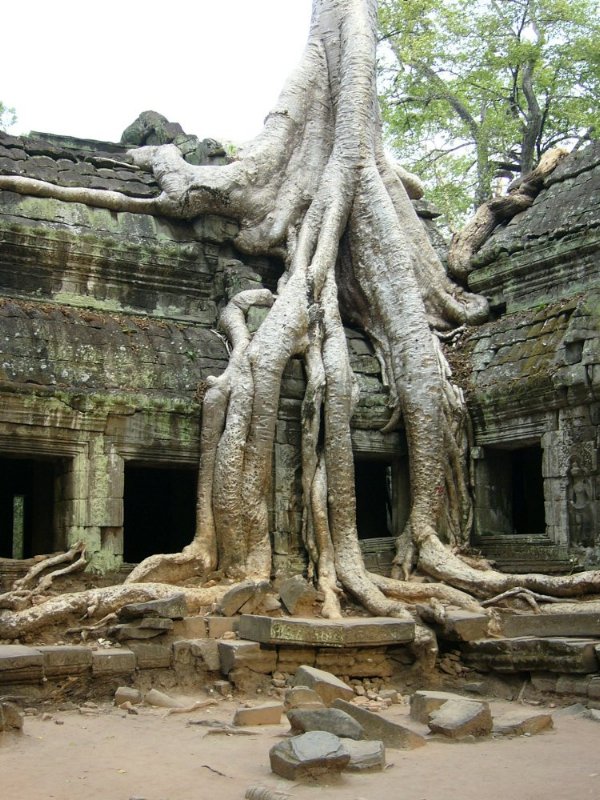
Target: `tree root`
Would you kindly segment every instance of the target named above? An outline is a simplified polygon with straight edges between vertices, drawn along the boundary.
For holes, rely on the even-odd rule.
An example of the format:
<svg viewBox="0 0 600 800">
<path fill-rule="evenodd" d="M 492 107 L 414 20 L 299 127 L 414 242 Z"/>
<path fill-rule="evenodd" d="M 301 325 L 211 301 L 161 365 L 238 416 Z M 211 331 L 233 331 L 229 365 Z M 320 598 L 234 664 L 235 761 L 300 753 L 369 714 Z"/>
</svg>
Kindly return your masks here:
<svg viewBox="0 0 600 800">
<path fill-rule="evenodd" d="M 560 603 L 560 599 L 552 596 L 540 594 L 532 591 L 523 587 L 519 586 L 481 602 L 482 607 L 488 607 L 498 604 L 503 601 L 517 597 L 521 598 L 529 604 L 536 613 L 540 613 L 540 609 L 538 603 Z"/>
</svg>

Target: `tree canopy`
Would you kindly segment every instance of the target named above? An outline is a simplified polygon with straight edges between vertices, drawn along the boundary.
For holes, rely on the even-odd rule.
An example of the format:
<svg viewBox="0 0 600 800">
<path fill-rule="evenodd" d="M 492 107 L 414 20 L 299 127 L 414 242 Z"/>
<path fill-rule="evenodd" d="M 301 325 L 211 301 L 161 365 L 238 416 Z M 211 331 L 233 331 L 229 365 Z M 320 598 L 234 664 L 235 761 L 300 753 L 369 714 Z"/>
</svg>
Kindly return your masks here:
<svg viewBox="0 0 600 800">
<path fill-rule="evenodd" d="M 454 222 L 492 196 L 495 178 L 512 179 L 530 171 L 545 152 L 558 145 L 572 146 L 599 130 L 600 68 L 600 30 L 597 0 L 381 0 L 379 12 L 380 35 L 383 43 L 379 66 L 382 103 L 387 139 L 402 162 L 428 182 L 434 200 Z"/>
<path fill-rule="evenodd" d="M 15 110 L 6 106 L 5 104 L 0 101 L 0 130 L 4 130 L 14 124 L 16 120 Z"/>
</svg>

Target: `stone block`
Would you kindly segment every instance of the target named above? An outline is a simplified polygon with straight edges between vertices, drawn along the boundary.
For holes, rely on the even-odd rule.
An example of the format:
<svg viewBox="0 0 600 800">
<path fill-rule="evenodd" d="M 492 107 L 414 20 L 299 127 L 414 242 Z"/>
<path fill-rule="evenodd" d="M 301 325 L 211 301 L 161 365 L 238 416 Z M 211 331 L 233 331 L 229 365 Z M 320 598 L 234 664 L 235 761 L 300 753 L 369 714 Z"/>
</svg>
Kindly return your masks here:
<svg viewBox="0 0 600 800">
<path fill-rule="evenodd" d="M 587 693 L 589 698 L 593 700 L 600 700 L 600 676 L 592 676 L 588 686 Z"/>
<path fill-rule="evenodd" d="M 0 703 L 0 733 L 5 732 L 18 732 L 22 730 L 24 717 L 18 706 L 3 699 Z"/>
<path fill-rule="evenodd" d="M 481 737 L 487 736 L 491 733 L 493 725 L 490 709 L 488 703 L 461 699 L 459 700 L 449 700 L 430 714 L 428 725 L 431 731 L 453 739 L 463 738 L 467 736 Z"/>
<path fill-rule="evenodd" d="M 225 617 L 232 617 L 250 600 L 257 594 L 263 593 L 270 589 L 270 584 L 266 582 L 245 581 L 235 585 L 225 593 L 219 602 L 218 607 L 219 612 Z"/>
<path fill-rule="evenodd" d="M 502 672 L 537 671 L 564 673 L 589 673 L 598 671 L 598 661 L 595 650 L 596 641 L 554 637 L 550 638 L 523 637 L 510 639 L 489 639 L 466 643 L 463 647 L 463 660 L 467 665 L 480 669 L 489 669 Z"/>
<path fill-rule="evenodd" d="M 452 640 L 469 641 L 485 638 L 488 634 L 489 617 L 485 614 L 464 610 L 449 610 L 440 632 L 441 638 Z"/>
<path fill-rule="evenodd" d="M 159 643 L 130 640 L 129 648 L 135 655 L 138 669 L 153 669 L 170 668 L 172 661 L 172 649 L 170 645 Z"/>
<path fill-rule="evenodd" d="M 365 618 L 347 618 L 339 620 L 331 620 L 307 618 L 276 618 L 264 616 L 242 615 L 239 624 L 239 633 L 242 638 L 273 645 L 313 645 L 321 647 L 335 647 L 342 648 L 368 646 L 372 647 L 410 642 L 414 639 L 414 625 L 412 621 L 381 617 Z"/>
<path fill-rule="evenodd" d="M 109 636 L 120 642 L 125 641 L 151 639 L 166 633 L 165 629 L 152 627 L 144 627 L 134 624 L 120 624 L 111 627 L 108 631 Z"/>
<path fill-rule="evenodd" d="M 555 692 L 560 695 L 566 695 L 587 696 L 591 679 L 586 676 L 582 677 L 570 675 L 562 675 L 557 679 Z"/>
<path fill-rule="evenodd" d="M 21 645 L 0 645 L 0 685 L 8 683 L 35 683 L 41 681 L 43 677 L 43 655 L 39 650 Z"/>
<path fill-rule="evenodd" d="M 316 655 L 317 651 L 315 647 L 296 647 L 283 645 L 277 647 L 277 669 L 282 672 L 292 674 L 296 672 L 298 668 L 304 665 L 309 666 L 315 666 Z"/>
<path fill-rule="evenodd" d="M 309 732 L 274 745 L 271 749 L 269 754 L 271 768 L 273 772 L 289 780 L 300 781 L 306 779 L 317 780 L 328 774 L 334 774 L 343 771 L 350 761 L 350 754 L 344 747 L 338 736 L 325 732 Z"/>
<path fill-rule="evenodd" d="M 295 575 L 281 582 L 279 586 L 279 595 L 284 606 L 291 615 L 298 614 L 309 613 L 314 607 L 318 600 L 319 596 L 313 586 L 301 575 Z"/>
<path fill-rule="evenodd" d="M 340 736 L 343 747 L 350 755 L 350 760 L 344 771 L 362 772 L 379 771 L 385 769 L 385 748 L 383 742 L 379 741 L 358 741 L 341 737 Z"/>
<path fill-rule="evenodd" d="M 386 747 L 404 750 L 411 750 L 425 745 L 425 738 L 403 726 L 381 717 L 377 714 L 348 702 L 339 699 L 334 702 L 333 706 L 346 712 L 361 724 L 365 732 L 365 736 L 372 740 L 381 740 Z"/>
<path fill-rule="evenodd" d="M 132 650 L 125 648 L 112 648 L 92 651 L 92 672 L 95 677 L 106 677 L 119 675 L 130 675 L 136 670 L 136 655 Z"/>
<path fill-rule="evenodd" d="M 208 633 L 208 628 L 205 616 L 196 615 L 198 616 L 187 616 L 180 620 L 175 621 L 172 630 L 172 635 L 178 639 L 203 639 L 207 637 Z"/>
<path fill-rule="evenodd" d="M 286 710 L 300 708 L 325 708 L 324 704 L 319 694 L 314 690 L 304 686 L 296 686 L 287 690 L 284 696 L 284 703 Z"/>
<path fill-rule="evenodd" d="M 58 645 L 49 645 L 36 648 L 43 654 L 44 676 L 50 678 L 72 675 L 84 674 L 91 671 L 92 663 L 92 652 L 89 648 L 82 646 Z"/>
<path fill-rule="evenodd" d="M 258 642 L 240 640 L 218 640 L 218 647 L 221 671 L 226 677 L 231 671 L 243 668 L 247 668 L 257 673 L 268 674 L 275 671 L 277 658 L 275 649 L 262 648 Z"/>
<path fill-rule="evenodd" d="M 279 703 L 271 703 L 249 708 L 238 708 L 234 714 L 233 724 L 239 726 L 252 726 L 280 724 L 282 715 L 284 710 L 283 704 Z"/>
<path fill-rule="evenodd" d="M 200 639 L 189 639 L 176 641 L 173 645 L 173 660 L 175 665 L 180 664 L 191 664 L 195 662 L 203 668 L 209 671 L 218 671 L 220 668 L 220 659 L 217 640 L 213 639 L 204 638 Z"/>
<path fill-rule="evenodd" d="M 358 740 L 366 738 L 363 726 L 347 713 L 339 709 L 322 707 L 317 709 L 292 709 L 287 712 L 287 716 L 290 723 L 292 733 L 303 733 L 316 730 L 326 731 L 341 737 Z"/>
<path fill-rule="evenodd" d="M 462 696 L 451 693 L 435 691 L 419 690 L 410 697 L 410 717 L 416 721 L 423 724 L 428 724 L 430 713 L 436 710 L 449 700 L 463 700 Z"/>
<path fill-rule="evenodd" d="M 535 636 L 587 637 L 600 636 L 600 613 L 582 611 L 571 613 L 523 614 L 505 616 L 502 623 L 504 635 L 510 637 Z"/>
<path fill-rule="evenodd" d="M 354 697 L 354 693 L 353 689 L 331 673 L 313 667 L 303 666 L 298 669 L 294 678 L 294 686 L 305 686 L 313 690 L 319 695 L 326 706 L 330 706 L 335 700 L 340 699 L 349 700 Z"/>
<path fill-rule="evenodd" d="M 208 636 L 211 638 L 220 639 L 224 633 L 237 632 L 239 621 L 239 617 L 207 616 L 206 621 L 208 629 Z"/>
<path fill-rule="evenodd" d="M 551 729 L 553 725 L 552 715 L 544 713 L 521 711 L 512 711 L 508 713 L 494 718 L 493 723 L 493 734 L 499 736 L 507 736 L 534 735 L 543 731 Z"/>
<path fill-rule="evenodd" d="M 123 606 L 118 613 L 119 620 L 126 621 L 148 617 L 154 617 L 168 619 L 183 619 L 187 614 L 187 607 L 184 593 L 176 593 L 169 597 L 140 603 L 133 603 Z"/>
</svg>

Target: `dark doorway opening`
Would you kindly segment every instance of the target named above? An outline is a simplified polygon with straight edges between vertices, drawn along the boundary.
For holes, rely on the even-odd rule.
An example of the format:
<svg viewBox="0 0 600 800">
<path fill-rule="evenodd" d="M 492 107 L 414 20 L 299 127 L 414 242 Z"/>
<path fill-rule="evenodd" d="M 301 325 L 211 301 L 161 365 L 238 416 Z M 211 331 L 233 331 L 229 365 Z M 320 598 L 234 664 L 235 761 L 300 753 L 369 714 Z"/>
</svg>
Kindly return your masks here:
<svg viewBox="0 0 600 800">
<path fill-rule="evenodd" d="M 476 462 L 475 509 L 478 535 L 516 535 L 545 534 L 546 529 L 542 467 L 542 448 L 538 445 L 518 448 L 485 448 L 485 458 Z"/>
<path fill-rule="evenodd" d="M 56 549 L 55 522 L 55 483 L 60 462 L 56 460 L 44 460 L 29 458 L 0 457 L 0 557 L 22 559 L 51 552 Z"/>
<path fill-rule="evenodd" d="M 355 473 L 356 515 L 358 537 L 362 540 L 376 538 L 389 537 L 393 535 L 392 476 L 392 465 L 386 462 L 370 460 L 357 460 L 354 465 Z"/>
<path fill-rule="evenodd" d="M 534 446 L 510 451 L 513 526 L 515 534 L 545 533 L 545 520 L 544 497 L 542 469 L 542 450 L 540 446 Z"/>
<path fill-rule="evenodd" d="M 124 560 L 128 563 L 137 563 L 152 554 L 178 552 L 193 539 L 195 528 L 195 519 L 197 472 L 192 469 L 150 467 L 126 463 L 124 482 Z"/>
</svg>

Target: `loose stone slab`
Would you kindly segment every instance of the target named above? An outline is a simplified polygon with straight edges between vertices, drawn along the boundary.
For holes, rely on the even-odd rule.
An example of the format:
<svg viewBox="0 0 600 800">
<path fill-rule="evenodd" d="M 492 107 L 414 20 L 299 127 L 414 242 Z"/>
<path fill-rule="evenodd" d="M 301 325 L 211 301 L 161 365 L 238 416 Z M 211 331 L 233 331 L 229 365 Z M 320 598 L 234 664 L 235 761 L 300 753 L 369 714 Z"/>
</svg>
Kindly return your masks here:
<svg viewBox="0 0 600 800">
<path fill-rule="evenodd" d="M 410 699 L 410 717 L 415 720 L 423 724 L 428 724 L 430 713 L 436 710 L 449 700 L 463 700 L 464 698 L 458 695 L 452 693 L 435 691 L 419 690 L 412 695 Z"/>
<path fill-rule="evenodd" d="M 555 636 L 588 637 L 600 636 L 600 613 L 583 611 L 571 613 L 527 614 L 504 616 L 502 624 L 504 634 L 508 637 L 537 636 Z"/>
<path fill-rule="evenodd" d="M 34 683 L 40 681 L 43 677 L 43 655 L 39 650 L 21 645 L 0 645 L 0 684 L 7 683 Z"/>
<path fill-rule="evenodd" d="M 346 712 L 335 708 L 323 708 L 319 709 L 294 709 L 287 712 L 287 716 L 293 733 L 301 733 L 318 730 L 325 731 L 340 737 L 355 740 L 366 738 L 362 725 Z"/>
<path fill-rule="evenodd" d="M 340 738 L 330 733 L 319 731 L 312 731 L 279 743 L 272 747 L 269 754 L 272 771 L 281 776 L 290 780 L 301 780 L 307 778 L 317 779 L 327 774 L 341 772 L 349 763 L 351 758 L 350 754 L 343 745 Z"/>
<path fill-rule="evenodd" d="M 490 709 L 487 703 L 461 699 L 459 700 L 448 700 L 441 707 L 430 714 L 428 725 L 431 731 L 453 739 L 463 738 L 467 736 L 481 737 L 489 735 L 492 731 L 493 724 Z"/>
<path fill-rule="evenodd" d="M 590 673 L 598 671 L 598 659 L 595 651 L 596 641 L 565 638 L 544 638 L 524 637 L 509 639 L 488 639 L 467 643 L 463 647 L 463 659 L 467 665 L 482 669 L 488 669 L 502 672 L 525 671 L 543 671 L 563 673 Z"/>
<path fill-rule="evenodd" d="M 372 740 L 381 740 L 386 747 L 405 750 L 409 750 L 426 745 L 426 739 L 403 726 L 382 717 L 375 713 L 340 699 L 333 702 L 333 707 L 345 711 L 362 725 L 365 732 L 365 736 Z"/>
<path fill-rule="evenodd" d="M 255 615 L 242 615 L 239 622 L 239 635 L 245 639 L 273 645 L 312 645 L 322 647 L 352 647 L 394 645 L 410 642 L 414 640 L 414 625 L 412 621 L 381 617 L 367 618 L 363 617 L 338 620 L 330 620 L 306 618 L 277 618 Z"/>
<path fill-rule="evenodd" d="M 303 666 L 298 669 L 294 678 L 294 686 L 304 686 L 312 689 L 318 694 L 325 705 L 329 706 L 337 699 L 351 700 L 354 696 L 354 690 L 334 675 L 326 671 L 318 669 L 314 667 Z"/>
<path fill-rule="evenodd" d="M 379 771 L 385 769 L 385 748 L 383 742 L 379 741 L 358 741 L 351 739 L 340 737 L 344 747 L 350 754 L 350 760 L 348 764 L 345 768 L 345 771 L 365 772 L 370 771 Z"/>
<path fill-rule="evenodd" d="M 13 703 L 6 701 L 0 701 L 0 732 L 14 732 L 21 731 L 23 727 L 23 715 L 18 706 Z"/>
<path fill-rule="evenodd" d="M 219 602 L 218 607 L 219 612 L 225 617 L 230 617 L 236 614 L 242 607 L 246 603 L 257 594 L 265 593 L 270 588 L 270 584 L 266 582 L 245 581 L 235 585 L 228 591 L 224 595 Z"/>
<path fill-rule="evenodd" d="M 512 711 L 493 719 L 493 734 L 500 736 L 534 735 L 553 727 L 552 714 L 521 711 Z"/>
<path fill-rule="evenodd" d="M 295 575 L 281 582 L 279 589 L 279 594 L 282 602 L 289 613 L 293 615 L 297 613 L 307 612 L 317 601 L 318 595 L 313 586 L 301 575 Z"/>
<path fill-rule="evenodd" d="M 240 708 L 236 710 L 234 717 L 233 724 L 239 726 L 271 725 L 280 723 L 284 709 L 281 703 L 274 703 L 248 708 Z"/>
<path fill-rule="evenodd" d="M 92 652 L 89 648 L 82 646 L 60 645 L 49 645 L 36 648 L 43 655 L 44 675 L 47 678 L 51 678 L 69 675 L 84 674 L 91 671 L 92 663 Z"/>
</svg>

